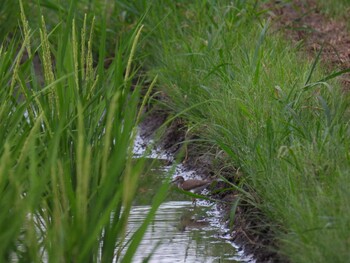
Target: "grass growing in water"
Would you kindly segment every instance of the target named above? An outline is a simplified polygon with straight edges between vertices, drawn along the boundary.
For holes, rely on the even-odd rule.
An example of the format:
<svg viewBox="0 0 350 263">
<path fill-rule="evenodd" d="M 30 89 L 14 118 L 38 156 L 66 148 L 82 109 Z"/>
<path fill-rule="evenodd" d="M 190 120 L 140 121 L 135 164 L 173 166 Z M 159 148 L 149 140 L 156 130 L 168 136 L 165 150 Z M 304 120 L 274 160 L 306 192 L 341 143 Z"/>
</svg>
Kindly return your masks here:
<svg viewBox="0 0 350 263">
<path fill-rule="evenodd" d="M 107 69 L 104 65 L 105 54 L 112 51 L 106 49 L 106 23 L 86 18 L 79 22 L 74 19 L 76 1 L 72 1 L 67 18 L 54 27 L 51 20 L 42 15 L 37 28 L 31 29 L 32 20 L 28 24 L 21 2 L 22 15 L 21 38 L 16 33 L 1 40 L 0 56 L 1 82 L 0 98 L 2 102 L 0 108 L 1 129 L 0 134 L 0 207 L 2 214 L 0 221 L 0 262 L 18 261 L 23 262 L 111 262 L 116 258 L 123 262 L 130 262 L 140 240 L 166 193 L 167 185 L 163 185 L 155 197 L 151 211 L 138 231 L 131 238 L 126 235 L 127 222 L 139 177 L 143 167 L 143 159 L 132 160 L 132 149 L 136 126 L 139 120 L 138 111 L 141 85 L 135 82 L 137 73 L 132 64 L 142 27 L 135 25 L 131 33 L 123 35 L 115 49 L 115 56 Z M 94 30 L 97 26 L 99 30 L 99 41 L 95 41 Z M 98 57 L 94 52 L 94 47 L 98 47 Z M 39 33 L 40 39 L 35 38 Z"/>
</svg>

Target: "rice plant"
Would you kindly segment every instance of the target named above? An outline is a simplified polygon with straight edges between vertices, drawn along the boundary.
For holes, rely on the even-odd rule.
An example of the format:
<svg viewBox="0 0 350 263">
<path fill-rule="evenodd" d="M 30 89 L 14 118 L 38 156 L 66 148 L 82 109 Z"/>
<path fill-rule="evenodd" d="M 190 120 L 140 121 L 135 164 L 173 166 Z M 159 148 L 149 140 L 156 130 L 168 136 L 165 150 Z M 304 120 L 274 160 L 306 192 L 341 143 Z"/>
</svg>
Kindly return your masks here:
<svg viewBox="0 0 350 263">
<path fill-rule="evenodd" d="M 134 66 L 135 53 L 143 27 L 136 23 L 131 32 L 114 48 L 114 56 L 106 68 L 104 55 L 112 51 L 106 49 L 106 38 L 96 39 L 96 20 L 85 15 L 81 24 L 76 22 L 73 3 L 67 19 L 52 27 L 52 21 L 43 14 L 38 21 L 36 29 L 31 27 L 32 22 L 27 20 L 25 9 L 20 1 L 21 17 L 20 36 L 3 39 L 0 51 L 1 84 L 0 129 L 0 207 L 0 262 L 111 262 L 115 260 L 130 262 L 142 235 L 165 194 L 166 184 L 160 190 L 153 203 L 153 207 L 145 222 L 134 236 L 127 236 L 126 229 L 128 218 L 143 164 L 143 158 L 133 160 L 132 148 L 138 122 L 141 83 Z M 106 25 L 99 23 L 99 32 L 106 36 Z M 99 46 L 98 57 L 93 45 Z"/>
</svg>

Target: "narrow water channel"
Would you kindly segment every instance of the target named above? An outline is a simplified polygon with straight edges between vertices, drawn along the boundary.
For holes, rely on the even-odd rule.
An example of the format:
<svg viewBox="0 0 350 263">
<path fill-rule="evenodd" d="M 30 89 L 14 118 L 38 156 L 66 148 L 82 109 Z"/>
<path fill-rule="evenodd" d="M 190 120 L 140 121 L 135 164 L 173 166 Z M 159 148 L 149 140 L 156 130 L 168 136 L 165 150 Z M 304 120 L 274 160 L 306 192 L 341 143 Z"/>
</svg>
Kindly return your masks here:
<svg viewBox="0 0 350 263">
<path fill-rule="evenodd" d="M 133 262 L 141 262 L 150 255 L 149 262 L 242 262 L 248 262 L 249 258 L 243 257 L 242 253 L 237 252 L 236 247 L 227 238 L 225 231 L 220 225 L 217 218 L 210 205 L 206 206 L 201 205 L 194 208 L 191 201 L 168 201 L 161 205 L 152 224 L 147 231 L 141 244 L 134 258 Z M 150 206 L 135 206 L 132 210 L 129 225 L 129 232 L 136 231 L 149 211 Z"/>
<path fill-rule="evenodd" d="M 160 206 L 157 212 L 155 219 L 149 227 L 132 262 L 152 262 L 156 263 L 161 262 L 209 262 L 256 262 L 251 256 L 245 256 L 230 239 L 229 230 L 224 227 L 224 223 L 215 203 L 204 201 L 198 201 L 195 207 L 190 198 L 176 191 L 172 191 L 169 195 L 167 201 Z M 162 165 L 155 168 L 150 168 L 149 171 L 142 176 L 140 185 L 143 185 L 139 190 L 142 194 L 136 199 L 135 204 L 132 209 L 128 225 L 128 231 L 130 235 L 137 230 L 145 218 L 149 211 L 152 197 L 158 187 L 162 183 L 162 179 L 169 175 L 170 166 Z M 180 174 L 187 178 L 199 178 L 193 171 L 185 171 L 181 165 L 177 165 L 173 177 Z M 136 157 L 143 154 L 145 144 L 139 136 L 136 141 L 134 152 Z M 171 157 L 160 154 L 160 151 L 154 151 L 149 154 L 150 160 L 154 163 L 156 156 L 165 163 L 167 159 L 171 159 Z"/>
</svg>

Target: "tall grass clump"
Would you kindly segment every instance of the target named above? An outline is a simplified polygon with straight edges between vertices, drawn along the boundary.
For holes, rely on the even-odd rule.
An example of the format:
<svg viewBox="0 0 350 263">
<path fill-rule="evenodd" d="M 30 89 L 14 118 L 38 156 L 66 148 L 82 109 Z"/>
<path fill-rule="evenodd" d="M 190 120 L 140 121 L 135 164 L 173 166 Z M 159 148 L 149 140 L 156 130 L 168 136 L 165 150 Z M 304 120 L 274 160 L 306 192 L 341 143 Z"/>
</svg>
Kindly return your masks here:
<svg viewBox="0 0 350 263">
<path fill-rule="evenodd" d="M 149 47 L 151 51 L 148 66 L 158 73 L 161 88 L 168 96 L 168 105 L 176 112 L 182 112 L 194 132 L 224 151 L 232 166 L 240 169 L 244 174 L 241 179 L 245 189 L 250 189 L 249 202 L 260 208 L 270 221 L 270 227 L 275 231 L 279 252 L 293 262 L 346 262 L 349 257 L 348 229 L 350 221 L 349 198 L 348 190 L 350 186 L 349 173 L 350 166 L 349 159 L 348 95 L 342 92 L 334 77 L 339 74 L 324 75 L 317 58 L 312 62 L 300 56 L 300 52 L 279 35 L 270 33 L 270 25 L 257 1 L 209 1 L 175 2 L 163 0 L 153 2 L 147 22 L 151 29 Z M 156 14 L 164 14 L 158 20 Z"/>
<path fill-rule="evenodd" d="M 106 26 L 86 17 L 79 27 L 74 17 L 74 3 L 70 7 L 68 20 L 63 18 L 55 28 L 43 13 L 36 28 L 31 27 L 32 22 L 27 19 L 21 2 L 21 36 L 3 39 L 0 48 L 0 120 L 1 124 L 0 135 L 0 262 L 110 262 L 114 260 L 130 262 L 146 228 L 165 194 L 166 184 L 161 188 L 154 200 L 151 211 L 138 231 L 132 236 L 127 235 L 127 222 L 143 163 L 142 158 L 133 161 L 132 152 L 136 126 L 140 118 L 138 111 L 141 88 L 133 62 L 142 27 L 137 23 L 127 36 L 113 35 L 120 40 L 114 51 L 115 55 L 108 68 L 104 67 L 105 57 L 98 57 L 107 53 L 105 44 L 106 38 L 95 39 L 94 24 L 100 25 L 100 32 L 106 31 Z M 96 56 L 92 47 L 97 44 L 99 51 Z"/>
</svg>

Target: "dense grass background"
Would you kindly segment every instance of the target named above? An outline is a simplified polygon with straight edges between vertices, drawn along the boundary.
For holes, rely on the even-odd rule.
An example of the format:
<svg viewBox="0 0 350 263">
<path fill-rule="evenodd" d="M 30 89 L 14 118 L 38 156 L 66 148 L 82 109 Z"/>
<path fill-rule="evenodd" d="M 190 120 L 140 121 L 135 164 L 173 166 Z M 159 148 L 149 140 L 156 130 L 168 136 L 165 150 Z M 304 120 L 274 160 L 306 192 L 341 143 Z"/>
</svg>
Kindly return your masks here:
<svg viewBox="0 0 350 263">
<path fill-rule="evenodd" d="M 332 80 L 332 75 L 325 76 L 317 60 L 309 61 L 303 58 L 296 48 L 290 46 L 281 36 L 269 33 L 269 22 L 257 1 L 209 1 L 175 2 L 165 0 L 152 2 L 150 13 L 146 20 L 151 30 L 149 68 L 160 75 L 160 88 L 168 95 L 170 107 L 176 112 L 185 112 L 182 116 L 188 120 L 190 130 L 223 150 L 232 165 L 244 172 L 243 180 L 245 187 L 252 190 L 248 201 L 259 207 L 270 220 L 272 228 L 276 231 L 281 253 L 294 262 L 346 262 L 349 257 L 348 229 L 350 221 L 349 198 L 349 160 L 348 95 L 343 93 L 337 82 Z"/>
<path fill-rule="evenodd" d="M 141 159 L 131 164 L 131 150 L 136 126 L 139 120 L 140 91 L 143 78 L 139 78 L 138 64 L 148 71 L 147 78 L 159 75 L 158 88 L 167 94 L 169 107 L 188 121 L 189 130 L 226 153 L 226 164 L 243 170 L 242 187 L 250 190 L 250 194 L 242 197 L 258 207 L 269 219 L 282 253 L 293 262 L 346 262 L 349 257 L 348 231 L 350 224 L 349 193 L 349 100 L 332 76 L 325 76 L 317 61 L 307 61 L 279 35 L 270 33 L 268 21 L 259 1 L 213 1 L 209 0 L 181 1 L 158 0 L 118 1 L 24 1 L 22 16 L 20 2 L 5 0 L 0 3 L 0 69 L 1 74 L 0 137 L 0 260 L 30 262 L 70 260 L 76 262 L 110 261 L 117 256 L 120 261 L 130 262 L 146 228 L 167 190 L 167 185 L 162 186 L 154 201 L 154 206 L 141 228 L 131 237 L 125 237 L 126 223 L 143 163 Z M 120 257 L 123 247 L 125 258 Z"/>
</svg>

